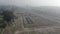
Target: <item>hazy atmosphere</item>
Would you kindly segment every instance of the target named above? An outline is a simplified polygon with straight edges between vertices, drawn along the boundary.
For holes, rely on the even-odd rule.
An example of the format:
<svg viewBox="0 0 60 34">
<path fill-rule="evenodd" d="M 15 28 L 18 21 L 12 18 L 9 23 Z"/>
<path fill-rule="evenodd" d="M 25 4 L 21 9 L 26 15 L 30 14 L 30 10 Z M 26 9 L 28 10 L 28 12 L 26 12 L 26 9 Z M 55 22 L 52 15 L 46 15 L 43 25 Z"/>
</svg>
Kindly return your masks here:
<svg viewBox="0 0 60 34">
<path fill-rule="evenodd" d="M 60 34 L 60 0 L 0 0 L 0 34 Z"/>
<path fill-rule="evenodd" d="M 60 6 L 60 0 L 0 0 L 0 4 L 5 5 L 10 5 L 8 4 L 13 5 L 24 6 L 22 5 L 27 6 L 25 5 L 34 6 Z"/>
</svg>

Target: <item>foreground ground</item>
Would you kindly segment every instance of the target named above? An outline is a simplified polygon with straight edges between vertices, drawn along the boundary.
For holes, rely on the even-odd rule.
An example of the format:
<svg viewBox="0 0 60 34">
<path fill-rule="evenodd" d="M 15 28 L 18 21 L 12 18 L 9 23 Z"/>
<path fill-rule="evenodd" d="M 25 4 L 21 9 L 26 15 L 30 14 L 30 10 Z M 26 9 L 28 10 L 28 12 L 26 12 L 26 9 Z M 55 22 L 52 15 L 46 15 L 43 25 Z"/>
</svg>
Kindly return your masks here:
<svg viewBox="0 0 60 34">
<path fill-rule="evenodd" d="M 12 24 L 10 25 L 12 26 L 7 26 L 2 33 L 3 34 L 60 34 L 60 24 L 49 20 L 47 19 L 42 18 L 42 17 L 31 14 L 23 13 L 15 13 L 15 15 L 19 18 L 14 20 L 16 21 Z"/>
</svg>

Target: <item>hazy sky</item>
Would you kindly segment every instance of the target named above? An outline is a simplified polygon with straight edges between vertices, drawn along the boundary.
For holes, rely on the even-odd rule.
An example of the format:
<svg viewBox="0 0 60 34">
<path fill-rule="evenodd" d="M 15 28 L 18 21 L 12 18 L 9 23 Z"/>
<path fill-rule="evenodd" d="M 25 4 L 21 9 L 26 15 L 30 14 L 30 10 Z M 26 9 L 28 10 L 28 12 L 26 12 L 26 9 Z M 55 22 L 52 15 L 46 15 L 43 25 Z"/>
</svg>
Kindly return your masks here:
<svg viewBox="0 0 60 34">
<path fill-rule="evenodd" d="M 35 6 L 60 6 L 60 0 L 0 0 L 0 5 L 3 4 L 4 5 L 9 4 L 22 6 L 28 5 Z"/>
</svg>

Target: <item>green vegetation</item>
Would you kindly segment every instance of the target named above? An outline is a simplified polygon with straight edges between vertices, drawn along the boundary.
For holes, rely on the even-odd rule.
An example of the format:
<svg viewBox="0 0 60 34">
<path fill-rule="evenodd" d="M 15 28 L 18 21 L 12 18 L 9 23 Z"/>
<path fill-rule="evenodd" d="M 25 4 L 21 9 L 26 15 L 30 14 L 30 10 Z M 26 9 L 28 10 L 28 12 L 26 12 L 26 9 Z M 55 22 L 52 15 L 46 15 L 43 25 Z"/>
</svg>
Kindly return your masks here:
<svg viewBox="0 0 60 34">
<path fill-rule="evenodd" d="M 3 21 L 3 16 L 0 15 L 0 22 Z"/>
<path fill-rule="evenodd" d="M 1 27 L 0 30 L 0 34 L 2 33 L 3 29 Z"/>
</svg>

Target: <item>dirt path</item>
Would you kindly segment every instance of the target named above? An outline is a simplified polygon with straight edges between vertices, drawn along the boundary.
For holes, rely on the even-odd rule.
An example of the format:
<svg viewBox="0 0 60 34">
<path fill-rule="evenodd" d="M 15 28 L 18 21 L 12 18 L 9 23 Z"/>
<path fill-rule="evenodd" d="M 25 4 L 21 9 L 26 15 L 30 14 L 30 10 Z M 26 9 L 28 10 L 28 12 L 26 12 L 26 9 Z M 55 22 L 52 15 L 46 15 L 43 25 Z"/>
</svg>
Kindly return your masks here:
<svg viewBox="0 0 60 34">
<path fill-rule="evenodd" d="M 16 34 L 20 33 L 24 31 L 23 21 L 23 17 L 20 13 L 20 15 L 18 15 L 18 20 L 16 22 L 16 29 L 15 34 Z"/>
</svg>

